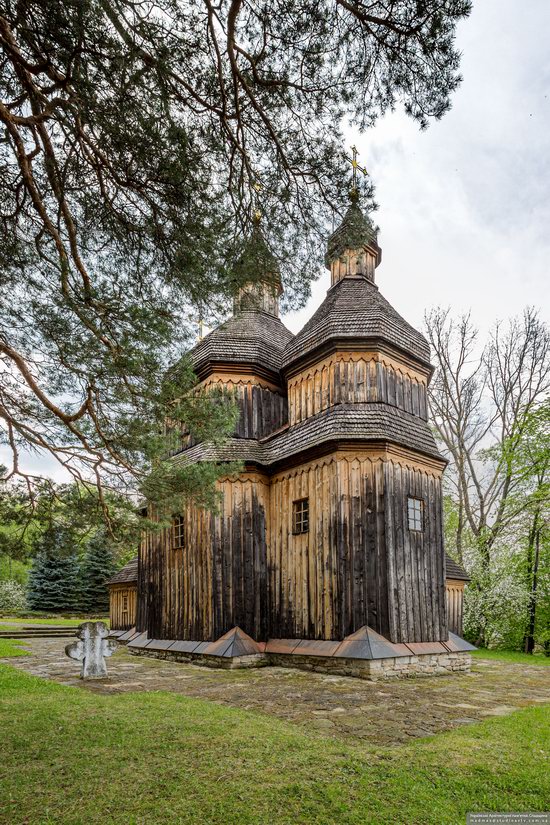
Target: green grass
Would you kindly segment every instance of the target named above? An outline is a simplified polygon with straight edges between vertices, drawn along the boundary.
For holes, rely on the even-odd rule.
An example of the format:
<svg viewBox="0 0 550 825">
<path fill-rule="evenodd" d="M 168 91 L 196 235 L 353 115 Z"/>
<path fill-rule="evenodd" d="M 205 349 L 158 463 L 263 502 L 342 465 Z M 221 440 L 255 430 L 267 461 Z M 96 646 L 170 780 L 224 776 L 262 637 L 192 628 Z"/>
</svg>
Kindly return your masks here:
<svg viewBox="0 0 550 825">
<path fill-rule="evenodd" d="M 4 625 L 10 625 L 17 624 L 31 627 L 34 625 L 48 625 L 71 626 L 80 624 L 86 621 L 93 621 L 100 620 L 109 625 L 109 618 L 84 618 L 80 617 L 70 618 L 60 618 L 53 616 L 50 618 L 32 618 L 34 617 L 22 618 L 6 617 L 0 616 L 0 622 Z"/>
<path fill-rule="evenodd" d="M 550 658 L 541 654 L 534 654 L 532 655 L 514 651 L 506 650 L 495 650 L 481 648 L 475 651 L 471 651 L 474 658 L 484 658 L 521 664 L 530 665 L 550 666 Z"/>
<path fill-rule="evenodd" d="M 0 658 L 30 655 L 28 651 L 22 649 L 19 645 L 24 644 L 24 640 L 0 639 Z"/>
<path fill-rule="evenodd" d="M 0 664 L 0 729 L 2 733 L 2 757 L 0 771 L 0 807 L 7 823 L 80 825 L 84 822 L 99 825 L 166 825 L 369 825 L 457 825 L 465 822 L 467 811 L 545 811 L 550 797 L 550 706 L 533 707 L 399 747 L 381 748 L 329 739 L 273 717 L 164 692 L 100 695 L 34 677 Z"/>
</svg>

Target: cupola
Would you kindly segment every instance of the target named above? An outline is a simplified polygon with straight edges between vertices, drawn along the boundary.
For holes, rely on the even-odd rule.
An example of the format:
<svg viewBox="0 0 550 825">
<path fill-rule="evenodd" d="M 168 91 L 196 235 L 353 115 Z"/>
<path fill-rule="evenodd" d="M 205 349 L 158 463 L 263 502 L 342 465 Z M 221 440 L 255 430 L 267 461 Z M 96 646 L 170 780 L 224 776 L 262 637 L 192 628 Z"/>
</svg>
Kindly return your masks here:
<svg viewBox="0 0 550 825">
<path fill-rule="evenodd" d="M 343 278 L 350 276 L 362 276 L 375 283 L 375 269 L 381 261 L 381 250 L 377 242 L 377 230 L 369 216 L 364 214 L 359 205 L 359 190 L 354 186 L 350 193 L 350 205 L 340 225 L 328 239 L 325 261 L 327 267 L 331 272 L 331 284 L 335 284 Z"/>
<path fill-rule="evenodd" d="M 278 263 L 267 243 L 260 226 L 260 219 L 256 216 L 251 234 L 244 243 L 233 268 L 236 290 L 234 300 L 234 314 L 244 311 L 255 310 L 264 312 L 275 317 L 279 317 L 279 299 L 283 291 Z"/>
</svg>

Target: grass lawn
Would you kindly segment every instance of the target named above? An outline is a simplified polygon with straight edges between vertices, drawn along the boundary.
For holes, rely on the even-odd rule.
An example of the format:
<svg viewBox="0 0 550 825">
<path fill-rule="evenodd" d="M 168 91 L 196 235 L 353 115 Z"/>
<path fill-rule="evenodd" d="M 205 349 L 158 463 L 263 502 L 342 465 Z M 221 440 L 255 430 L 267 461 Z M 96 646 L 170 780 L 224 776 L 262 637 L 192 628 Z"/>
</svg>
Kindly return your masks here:
<svg viewBox="0 0 550 825">
<path fill-rule="evenodd" d="M 474 658 L 484 658 L 528 665 L 533 665 L 550 666 L 550 658 L 542 654 L 534 654 L 532 655 L 514 651 L 504 650 L 493 650 L 481 648 L 475 651 L 471 651 Z"/>
<path fill-rule="evenodd" d="M 83 618 L 79 617 L 71 618 L 58 618 L 54 616 L 50 618 L 24 618 L 4 617 L 0 616 L 0 623 L 3 625 L 11 625 L 16 624 L 30 627 L 34 625 L 48 625 L 71 626 L 78 625 L 87 621 L 102 621 L 108 625 L 110 620 L 107 618 Z"/>
<path fill-rule="evenodd" d="M 550 706 L 534 707 L 398 747 L 375 747 L 329 739 L 273 717 L 165 692 L 100 695 L 33 677 L 6 665 L 0 665 L 0 729 L 2 733 L 2 758 L 0 770 L 0 821 L 13 825 L 34 823 L 149 825 L 171 823 L 199 825 L 431 825 L 464 824 L 467 811 L 544 811 L 550 798 Z"/>
<path fill-rule="evenodd" d="M 22 649 L 19 645 L 24 644 L 24 640 L 0 639 L 0 658 L 29 655 L 28 651 Z"/>
</svg>

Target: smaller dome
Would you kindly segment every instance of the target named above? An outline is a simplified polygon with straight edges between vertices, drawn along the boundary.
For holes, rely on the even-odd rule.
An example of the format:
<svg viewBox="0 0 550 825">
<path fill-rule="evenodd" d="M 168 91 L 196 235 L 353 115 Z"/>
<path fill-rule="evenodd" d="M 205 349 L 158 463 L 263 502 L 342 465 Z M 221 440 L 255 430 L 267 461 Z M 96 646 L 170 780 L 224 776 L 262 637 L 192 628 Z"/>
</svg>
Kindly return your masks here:
<svg viewBox="0 0 550 825">
<path fill-rule="evenodd" d="M 234 364 L 238 366 L 253 366 L 262 371 L 273 373 L 278 377 L 281 367 L 284 348 L 292 340 L 293 335 L 278 318 L 270 313 L 256 310 L 243 310 L 212 331 L 196 344 L 190 352 L 191 361 L 195 372 L 200 378 L 216 364 Z"/>
<path fill-rule="evenodd" d="M 370 217 L 364 214 L 359 205 L 359 195 L 355 188 L 350 194 L 351 203 L 340 225 L 328 239 L 325 261 L 327 268 L 331 269 L 331 263 L 347 252 L 352 251 L 357 251 L 367 248 L 373 251 L 376 259 L 376 267 L 381 261 L 381 250 L 377 242 L 377 230 Z"/>
<path fill-rule="evenodd" d="M 312 354 L 338 342 L 344 348 L 354 342 L 378 340 L 384 341 L 425 364 L 429 363 L 429 346 L 424 336 L 407 323 L 380 293 L 377 286 L 365 277 L 357 276 L 343 278 L 330 288 L 324 301 L 302 329 L 288 344 L 284 353 L 284 370 L 288 369 L 297 362 L 306 359 Z"/>
<path fill-rule="evenodd" d="M 263 234 L 258 221 L 255 221 L 251 234 L 243 242 L 235 256 L 232 272 L 233 287 L 235 291 L 234 306 L 235 315 L 241 311 L 257 309 L 266 312 L 277 317 L 279 313 L 279 298 L 283 291 L 278 262 L 268 245 Z"/>
</svg>

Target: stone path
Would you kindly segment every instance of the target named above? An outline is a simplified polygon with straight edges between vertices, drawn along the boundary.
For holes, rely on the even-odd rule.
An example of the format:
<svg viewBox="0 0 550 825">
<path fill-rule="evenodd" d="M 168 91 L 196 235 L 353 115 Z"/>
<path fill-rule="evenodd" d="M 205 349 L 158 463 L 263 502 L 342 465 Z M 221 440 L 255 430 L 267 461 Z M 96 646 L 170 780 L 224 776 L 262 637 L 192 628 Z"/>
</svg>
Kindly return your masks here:
<svg viewBox="0 0 550 825">
<path fill-rule="evenodd" d="M 31 656 L 0 660 L 35 675 L 100 693 L 165 690 L 276 716 L 335 737 L 354 738 L 380 744 L 402 743 L 416 737 L 430 735 L 491 716 L 508 714 L 519 708 L 550 701 L 550 667 L 512 664 L 475 658 L 472 673 L 390 682 L 367 682 L 356 678 L 334 676 L 273 667 L 249 670 L 227 671 L 134 656 L 123 647 L 108 661 L 109 679 L 101 682 L 82 682 L 78 677 L 78 665 L 64 655 L 64 643 L 55 639 L 24 640 L 23 646 L 31 651 Z"/>
</svg>

